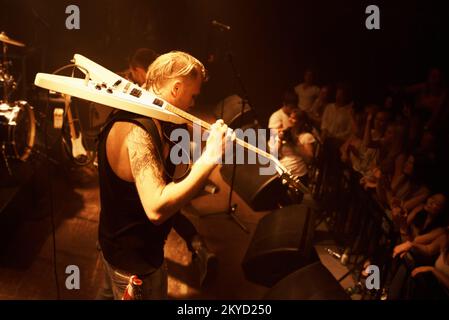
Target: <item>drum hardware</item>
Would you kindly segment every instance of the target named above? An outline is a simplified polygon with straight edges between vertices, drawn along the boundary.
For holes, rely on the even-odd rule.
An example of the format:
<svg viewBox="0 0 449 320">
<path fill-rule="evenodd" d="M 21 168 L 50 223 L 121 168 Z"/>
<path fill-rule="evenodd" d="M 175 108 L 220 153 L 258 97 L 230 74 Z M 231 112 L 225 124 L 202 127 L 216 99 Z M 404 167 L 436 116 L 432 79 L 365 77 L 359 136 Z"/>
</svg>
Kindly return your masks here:
<svg viewBox="0 0 449 320">
<path fill-rule="evenodd" d="M 2 61 L 0 65 L 0 80 L 3 84 L 3 102 L 8 102 L 10 88 L 15 89 L 16 85 L 17 85 L 14 80 L 13 76 L 8 72 L 8 67 L 12 65 L 7 59 L 8 44 L 20 47 L 25 47 L 25 44 L 13 39 L 9 38 L 4 32 L 0 32 L 0 42 L 2 42 L 2 49 L 3 57 Z"/>
<path fill-rule="evenodd" d="M 0 102 L 0 140 L 2 151 L 2 156 L 8 172 L 12 177 L 12 172 L 9 159 L 19 160 L 24 162 L 30 157 L 32 149 L 34 145 L 36 132 L 36 121 L 33 107 L 29 105 L 27 101 L 22 100 L 11 102 L 9 100 L 10 94 L 16 88 L 17 84 L 14 78 L 9 72 L 9 67 L 13 65 L 7 58 L 8 45 L 21 47 L 25 47 L 25 44 L 10 38 L 4 32 L 0 32 L 0 41 L 2 44 L 2 50 L 3 56 L 0 65 L 0 83 L 3 87 L 3 98 Z"/>
<path fill-rule="evenodd" d="M 14 40 L 8 37 L 5 33 L 6 32 L 1 32 L 0 35 L 0 42 L 3 42 L 5 44 L 10 44 L 15 46 L 24 47 L 25 47 L 25 44 L 16 40 Z"/>
<path fill-rule="evenodd" d="M 2 144 L 2 154 L 5 164 L 7 171 L 9 175 L 9 176 L 13 176 L 13 174 L 10 166 L 9 163 L 6 153 L 6 146 L 4 141 Z"/>
</svg>

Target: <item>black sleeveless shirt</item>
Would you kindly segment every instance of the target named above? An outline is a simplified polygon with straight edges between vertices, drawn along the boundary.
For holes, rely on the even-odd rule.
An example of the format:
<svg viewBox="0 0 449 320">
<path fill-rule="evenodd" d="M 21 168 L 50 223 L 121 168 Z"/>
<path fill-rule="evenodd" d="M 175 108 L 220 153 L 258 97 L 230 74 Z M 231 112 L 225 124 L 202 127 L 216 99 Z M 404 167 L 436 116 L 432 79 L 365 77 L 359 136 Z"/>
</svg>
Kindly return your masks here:
<svg viewBox="0 0 449 320">
<path fill-rule="evenodd" d="M 160 137 L 152 119 L 119 110 L 109 121 L 99 136 L 98 155 L 98 163 L 101 207 L 99 225 L 99 240 L 105 259 L 114 267 L 132 274 L 143 275 L 153 272 L 162 265 L 164 257 L 163 248 L 168 235 L 172 227 L 172 217 L 159 226 L 152 223 L 148 218 L 143 208 L 134 182 L 127 182 L 116 176 L 109 164 L 106 153 L 106 139 L 113 124 L 118 121 L 131 122 L 141 127 L 149 133 L 154 142 L 160 142 Z M 175 166 L 167 159 L 164 164 L 167 172 L 173 176 Z M 162 156 L 161 143 L 154 143 L 157 148 Z M 166 174 L 164 178 L 167 183 L 172 179 Z"/>
</svg>

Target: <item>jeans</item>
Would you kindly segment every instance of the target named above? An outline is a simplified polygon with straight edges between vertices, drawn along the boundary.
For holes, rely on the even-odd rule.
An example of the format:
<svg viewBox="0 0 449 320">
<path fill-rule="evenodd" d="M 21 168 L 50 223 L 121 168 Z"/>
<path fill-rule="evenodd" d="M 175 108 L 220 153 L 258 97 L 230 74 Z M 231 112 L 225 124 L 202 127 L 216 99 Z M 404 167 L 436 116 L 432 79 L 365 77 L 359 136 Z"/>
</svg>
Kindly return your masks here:
<svg viewBox="0 0 449 320">
<path fill-rule="evenodd" d="M 105 300 L 121 300 L 128 284 L 130 278 L 133 274 L 128 273 L 125 271 L 115 268 L 108 263 L 100 252 L 103 262 L 105 276 L 103 286 L 99 294 L 98 299 Z M 161 267 L 152 273 L 144 275 L 138 275 L 139 279 L 143 281 L 141 289 L 143 299 L 148 300 L 158 300 L 167 299 L 168 288 L 167 286 L 168 278 L 165 260 Z"/>
<path fill-rule="evenodd" d="M 195 227 L 191 221 L 184 215 L 180 213 L 177 213 L 174 217 L 173 223 L 173 227 L 174 229 L 181 237 L 185 241 L 189 251 L 194 252 L 194 247 L 193 249 L 192 244 L 194 237 L 198 235 L 198 233 Z"/>
</svg>

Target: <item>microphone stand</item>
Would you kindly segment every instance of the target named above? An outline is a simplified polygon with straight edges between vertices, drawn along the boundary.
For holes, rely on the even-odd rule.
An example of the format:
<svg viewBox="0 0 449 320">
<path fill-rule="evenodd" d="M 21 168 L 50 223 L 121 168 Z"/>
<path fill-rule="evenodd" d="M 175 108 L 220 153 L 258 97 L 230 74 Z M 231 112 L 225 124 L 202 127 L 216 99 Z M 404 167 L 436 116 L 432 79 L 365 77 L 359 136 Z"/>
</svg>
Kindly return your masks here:
<svg viewBox="0 0 449 320">
<path fill-rule="evenodd" d="M 234 189 L 236 172 L 237 166 L 236 159 L 233 159 L 233 167 L 232 171 L 230 188 L 228 200 L 228 207 L 227 211 L 223 212 L 210 213 L 202 214 L 201 217 L 212 216 L 226 214 L 236 222 L 241 228 L 245 233 L 249 233 L 248 229 L 239 219 L 236 214 L 237 208 L 237 204 L 232 204 L 232 197 Z M 242 99 L 240 117 L 238 121 L 237 127 L 239 128 L 243 125 L 242 120 L 245 107 L 248 102 L 248 96 L 246 88 L 237 69 L 235 65 L 233 56 L 230 50 L 228 50 L 227 59 L 231 67 L 233 74 L 234 78 L 238 84 L 242 93 L 243 97 Z M 221 111 L 222 117 L 224 112 L 224 101 L 221 107 Z M 229 42 L 228 45 L 229 48 Z"/>
</svg>

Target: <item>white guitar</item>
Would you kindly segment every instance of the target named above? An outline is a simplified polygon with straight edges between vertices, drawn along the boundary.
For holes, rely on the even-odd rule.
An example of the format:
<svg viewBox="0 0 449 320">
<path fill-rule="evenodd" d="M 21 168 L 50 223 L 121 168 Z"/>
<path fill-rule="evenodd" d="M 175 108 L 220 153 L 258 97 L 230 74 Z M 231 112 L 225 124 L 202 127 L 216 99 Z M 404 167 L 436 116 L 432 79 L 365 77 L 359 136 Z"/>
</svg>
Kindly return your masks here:
<svg viewBox="0 0 449 320">
<path fill-rule="evenodd" d="M 85 79 L 74 78 L 63 76 L 42 73 L 38 73 L 35 78 L 35 85 L 50 90 L 59 92 L 119 109 L 154 118 L 178 124 L 185 123 L 194 123 L 202 127 L 207 130 L 211 128 L 210 124 L 172 105 L 158 97 L 123 78 L 90 60 L 80 55 L 74 55 L 74 61 L 80 69 L 86 75 Z M 290 187 L 295 189 L 304 193 L 309 193 L 309 190 L 281 164 L 279 160 L 271 154 L 256 147 L 248 143 L 241 139 L 237 138 L 234 142 L 268 159 L 274 163 L 277 171 L 281 177 Z"/>
</svg>

